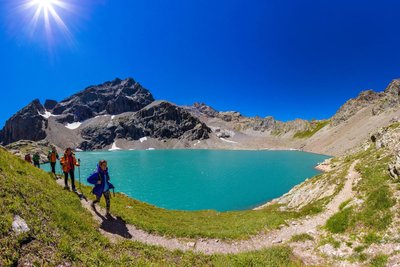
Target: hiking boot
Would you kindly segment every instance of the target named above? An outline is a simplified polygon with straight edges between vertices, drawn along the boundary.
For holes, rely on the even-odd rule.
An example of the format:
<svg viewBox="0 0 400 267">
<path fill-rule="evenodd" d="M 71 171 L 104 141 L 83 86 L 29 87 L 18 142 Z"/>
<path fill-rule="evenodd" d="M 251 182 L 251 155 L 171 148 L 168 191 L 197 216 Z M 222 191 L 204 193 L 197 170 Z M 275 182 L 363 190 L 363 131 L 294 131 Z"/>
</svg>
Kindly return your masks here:
<svg viewBox="0 0 400 267">
<path fill-rule="evenodd" d="M 77 192 L 77 189 L 75 188 L 72 189 L 73 192 Z"/>
<path fill-rule="evenodd" d="M 69 190 L 70 189 L 68 185 L 66 185 L 65 187 L 64 185 L 64 190 Z"/>
<path fill-rule="evenodd" d="M 111 217 L 111 215 L 108 208 L 107 210 L 106 208 L 106 217 Z"/>
</svg>

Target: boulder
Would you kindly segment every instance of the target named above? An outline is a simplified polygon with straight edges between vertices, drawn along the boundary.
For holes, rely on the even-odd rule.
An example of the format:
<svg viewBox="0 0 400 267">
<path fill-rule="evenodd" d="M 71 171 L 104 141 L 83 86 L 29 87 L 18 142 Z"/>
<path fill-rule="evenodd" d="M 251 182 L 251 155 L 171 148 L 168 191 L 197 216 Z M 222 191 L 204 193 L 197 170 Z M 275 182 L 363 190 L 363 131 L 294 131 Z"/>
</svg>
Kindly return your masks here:
<svg viewBox="0 0 400 267">
<path fill-rule="evenodd" d="M 25 233 L 30 231 L 30 230 L 26 222 L 20 216 L 16 215 L 15 217 L 14 215 L 14 219 L 12 223 L 12 228 L 13 230 L 17 235 Z"/>
</svg>

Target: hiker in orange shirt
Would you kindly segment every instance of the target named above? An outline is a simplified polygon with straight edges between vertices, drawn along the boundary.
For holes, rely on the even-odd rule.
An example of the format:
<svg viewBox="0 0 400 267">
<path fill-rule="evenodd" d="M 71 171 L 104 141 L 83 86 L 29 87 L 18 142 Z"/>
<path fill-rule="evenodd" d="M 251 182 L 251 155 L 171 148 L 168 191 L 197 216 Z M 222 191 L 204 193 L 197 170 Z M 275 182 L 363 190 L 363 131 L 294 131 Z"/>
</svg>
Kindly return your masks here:
<svg viewBox="0 0 400 267">
<path fill-rule="evenodd" d="M 67 148 L 64 155 L 61 159 L 60 163 L 61 163 L 64 174 L 65 181 L 65 185 L 64 189 L 69 189 L 68 182 L 68 174 L 70 175 L 71 179 L 72 186 L 72 190 L 75 192 L 77 191 L 75 185 L 75 176 L 74 174 L 75 166 L 81 166 L 77 162 L 75 156 L 72 152 L 71 148 Z"/>
<path fill-rule="evenodd" d="M 52 146 L 52 150 L 50 151 L 49 151 L 48 155 L 48 159 L 50 163 L 51 167 L 51 169 L 52 173 L 56 174 L 55 167 L 56 166 L 56 162 L 59 158 L 59 156 L 55 147 L 56 146 Z"/>
</svg>

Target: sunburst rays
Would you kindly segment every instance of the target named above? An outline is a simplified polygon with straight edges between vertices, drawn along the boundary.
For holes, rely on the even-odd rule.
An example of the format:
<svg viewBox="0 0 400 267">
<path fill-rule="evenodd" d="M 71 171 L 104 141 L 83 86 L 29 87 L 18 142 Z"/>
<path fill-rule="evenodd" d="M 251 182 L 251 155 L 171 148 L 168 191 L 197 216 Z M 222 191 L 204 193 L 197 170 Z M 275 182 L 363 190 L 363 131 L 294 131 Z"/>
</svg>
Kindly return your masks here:
<svg viewBox="0 0 400 267">
<path fill-rule="evenodd" d="M 24 0 L 19 2 L 19 4 L 17 8 L 23 16 L 25 21 L 25 26 L 30 37 L 34 37 L 36 33 L 44 30 L 45 35 L 48 43 L 53 43 L 58 37 L 58 32 L 61 32 L 70 44 L 73 44 L 73 38 L 70 30 L 62 17 L 61 13 L 74 12 L 74 6 L 66 0 Z"/>
</svg>

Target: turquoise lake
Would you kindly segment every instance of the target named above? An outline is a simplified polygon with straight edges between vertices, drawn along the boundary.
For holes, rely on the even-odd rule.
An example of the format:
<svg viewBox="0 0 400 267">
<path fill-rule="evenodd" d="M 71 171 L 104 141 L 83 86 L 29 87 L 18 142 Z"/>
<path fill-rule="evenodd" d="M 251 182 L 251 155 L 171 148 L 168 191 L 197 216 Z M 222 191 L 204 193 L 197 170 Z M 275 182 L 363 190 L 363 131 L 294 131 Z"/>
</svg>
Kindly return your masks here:
<svg viewBox="0 0 400 267">
<path fill-rule="evenodd" d="M 195 210 L 211 209 L 222 211 L 251 209 L 262 204 L 287 192 L 294 186 L 319 173 L 314 167 L 320 162 L 328 158 L 327 156 L 296 151 L 237 151 L 215 150 L 153 150 L 147 151 L 78 152 L 75 156 L 81 160 L 81 181 L 86 184 L 86 177 L 93 172 L 99 160 L 104 159 L 108 161 L 109 170 L 111 181 L 116 188 L 116 192 L 122 192 L 131 197 L 166 209 Z M 49 164 L 42 167 L 49 171 Z M 76 169 L 76 180 L 78 180 L 78 169 Z M 57 172 L 61 171 L 58 165 Z"/>
</svg>

